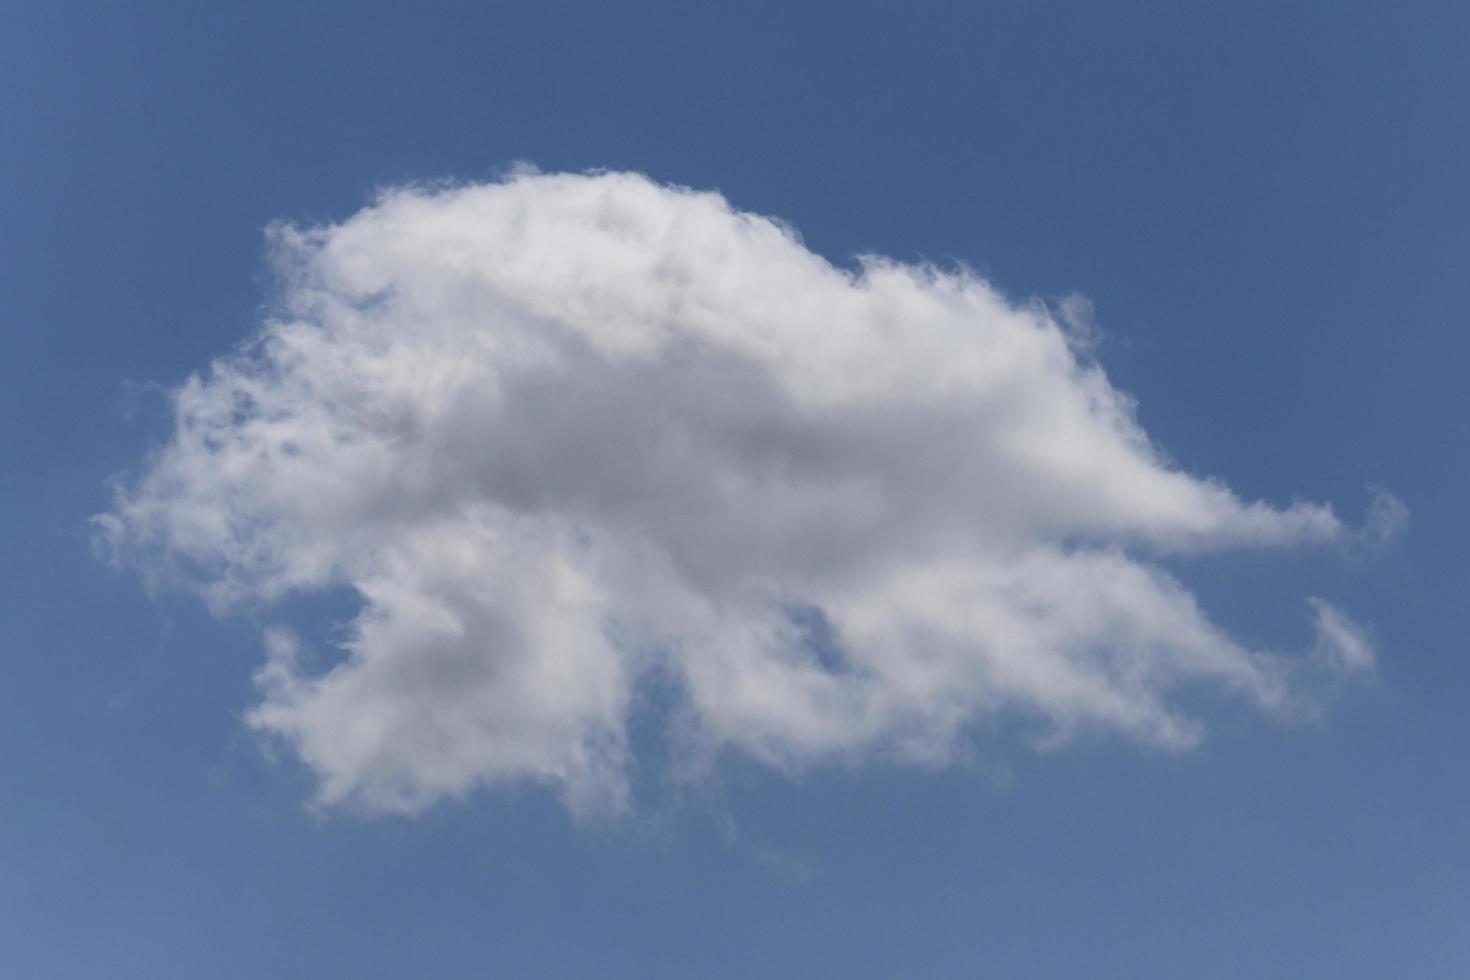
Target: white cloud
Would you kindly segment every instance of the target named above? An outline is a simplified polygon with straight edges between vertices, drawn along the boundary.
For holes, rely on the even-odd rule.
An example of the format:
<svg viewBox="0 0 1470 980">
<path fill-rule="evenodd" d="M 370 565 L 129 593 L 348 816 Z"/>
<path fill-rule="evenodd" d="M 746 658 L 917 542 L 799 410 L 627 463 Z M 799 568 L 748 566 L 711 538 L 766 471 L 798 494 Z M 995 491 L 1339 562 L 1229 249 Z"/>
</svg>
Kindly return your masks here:
<svg viewBox="0 0 1470 980">
<path fill-rule="evenodd" d="M 1303 671 L 1362 672 L 1373 655 L 1350 619 L 1318 604 L 1319 656 L 1285 657 L 1241 647 L 1207 619 L 1189 592 L 1155 563 L 1169 552 L 1237 546 L 1290 546 L 1344 535 L 1329 507 L 1251 503 L 1167 464 L 1135 422 L 1131 405 L 1079 349 L 1088 308 L 1072 299 L 1060 327 L 1041 303 L 1013 304 L 976 276 L 866 257 L 856 272 L 831 267 L 778 222 L 733 210 L 720 196 L 658 186 L 637 175 L 518 175 L 503 182 L 436 190 L 398 189 L 338 226 L 271 229 L 283 306 L 253 342 L 176 391 L 176 431 L 96 523 L 115 552 L 153 578 L 197 588 L 218 612 L 345 585 L 363 599 L 340 663 L 322 673 L 306 669 L 292 636 L 272 631 L 250 724 L 289 742 L 320 778 L 320 802 L 408 812 L 483 785 L 522 779 L 554 784 L 577 810 L 624 806 L 631 759 L 627 727 L 644 677 L 671 677 L 678 701 L 670 737 L 686 761 L 733 748 L 784 769 L 878 757 L 936 765 L 952 757 L 979 724 L 1015 717 L 1045 741 L 1095 729 L 1170 748 L 1194 744 L 1201 724 L 1178 704 L 1183 688 L 1224 689 L 1271 712 L 1291 711 Z"/>
<path fill-rule="evenodd" d="M 1375 656 L 1366 631 L 1346 614 L 1318 597 L 1312 597 L 1308 600 L 1313 610 L 1317 643 L 1314 651 L 1316 656 L 1336 672 L 1355 672 L 1373 669 Z"/>
<path fill-rule="evenodd" d="M 1410 522 L 1409 510 L 1399 499 L 1380 487 L 1374 487 L 1372 491 L 1367 517 L 1362 535 L 1371 544 L 1382 546 L 1392 543 L 1406 531 Z"/>
</svg>

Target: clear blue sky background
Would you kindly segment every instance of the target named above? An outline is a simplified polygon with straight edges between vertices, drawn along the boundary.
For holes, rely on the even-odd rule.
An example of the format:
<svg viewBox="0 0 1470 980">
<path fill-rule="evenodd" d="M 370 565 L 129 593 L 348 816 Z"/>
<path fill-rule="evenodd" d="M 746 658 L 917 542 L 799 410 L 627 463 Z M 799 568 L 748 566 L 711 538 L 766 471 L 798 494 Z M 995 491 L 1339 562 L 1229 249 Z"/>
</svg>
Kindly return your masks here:
<svg viewBox="0 0 1470 980">
<path fill-rule="evenodd" d="M 1470 481 L 1470 126 L 1470 9 L 1461 4 L 620 4 L 10 3 L 0 15 L 0 978 L 628 976 L 632 977 L 1470 977 L 1470 582 L 1465 507 Z M 738 206 L 790 219 L 813 248 L 840 262 L 859 250 L 973 264 L 1013 295 L 1089 295 L 1106 337 L 1099 356 L 1117 385 L 1139 397 L 1143 424 L 1189 471 L 1221 475 L 1246 497 L 1326 499 L 1355 521 L 1380 483 L 1411 509 L 1410 532 L 1382 554 L 1215 558 L 1174 566 L 1222 623 L 1248 642 L 1299 647 L 1310 636 L 1299 598 L 1320 593 L 1371 625 L 1381 659 L 1377 684 L 1348 695 L 1320 725 L 1281 727 L 1248 710 L 1220 712 L 1202 749 L 1174 758 L 1098 741 L 1048 755 L 998 749 L 973 771 L 817 773 L 797 783 L 732 762 L 721 799 L 671 806 L 628 827 L 578 828 L 545 793 L 490 793 L 407 820 L 309 815 L 305 775 L 265 758 L 240 723 L 260 645 L 249 617 L 219 622 L 182 596 L 154 599 L 90 558 L 83 523 L 109 503 L 105 482 L 168 432 L 157 383 L 173 384 L 247 335 L 264 295 L 261 228 L 273 218 L 343 218 L 382 184 L 418 177 L 488 177 L 518 158 L 548 169 L 623 168 L 726 193 Z"/>
</svg>

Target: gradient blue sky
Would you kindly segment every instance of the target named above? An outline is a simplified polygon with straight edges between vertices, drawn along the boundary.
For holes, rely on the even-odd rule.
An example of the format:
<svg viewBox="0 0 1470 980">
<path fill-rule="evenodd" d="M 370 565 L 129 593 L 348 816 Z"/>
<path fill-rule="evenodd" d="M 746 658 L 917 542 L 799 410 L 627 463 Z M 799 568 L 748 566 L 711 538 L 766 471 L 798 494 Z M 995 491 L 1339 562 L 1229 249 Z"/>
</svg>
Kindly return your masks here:
<svg viewBox="0 0 1470 980">
<path fill-rule="evenodd" d="M 421 4 L 11 4 L 0 18 L 0 657 L 0 976 L 21 978 L 618 976 L 1455 977 L 1470 975 L 1470 576 L 1466 573 L 1470 346 L 1470 129 L 1470 14 L 1459 4 Z M 615 826 L 576 826 L 548 793 L 494 790 L 405 819 L 308 813 L 309 778 L 287 759 L 270 759 L 241 725 L 261 647 L 251 615 L 218 620 L 184 595 L 150 596 L 91 557 L 84 522 L 110 504 L 106 483 L 169 433 L 161 385 L 172 385 L 249 335 L 267 292 L 261 229 L 273 219 L 342 219 L 384 185 L 424 177 L 490 178 L 518 159 L 552 170 L 608 167 L 724 192 L 737 206 L 791 220 L 814 250 L 840 262 L 860 251 L 970 263 L 1014 296 L 1088 295 L 1104 336 L 1098 356 L 1117 386 L 1137 397 L 1142 425 L 1190 472 L 1223 476 L 1246 498 L 1328 500 L 1355 523 L 1380 485 L 1410 508 L 1410 530 L 1388 549 L 1201 558 L 1170 565 L 1233 634 L 1259 645 L 1306 643 L 1302 594 L 1328 595 L 1373 630 L 1378 679 L 1347 694 L 1318 724 L 1280 725 L 1250 710 L 1219 710 L 1203 747 L 1175 757 L 1100 738 L 1041 755 L 1020 746 L 982 746 L 979 766 L 924 773 L 880 767 L 786 778 L 731 758 L 718 797 L 666 805 Z M 317 622 L 332 611 L 305 602 L 271 617 Z"/>
</svg>

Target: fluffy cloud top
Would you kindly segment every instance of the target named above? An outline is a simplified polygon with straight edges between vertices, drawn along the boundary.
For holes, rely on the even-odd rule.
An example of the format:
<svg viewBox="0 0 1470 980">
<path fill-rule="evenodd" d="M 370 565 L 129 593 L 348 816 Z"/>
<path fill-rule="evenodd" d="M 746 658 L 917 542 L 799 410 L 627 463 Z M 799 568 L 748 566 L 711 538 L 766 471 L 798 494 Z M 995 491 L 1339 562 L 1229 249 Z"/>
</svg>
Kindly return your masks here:
<svg viewBox="0 0 1470 980">
<path fill-rule="evenodd" d="M 830 266 L 779 222 L 733 210 L 723 198 L 617 174 L 520 176 L 484 185 L 393 191 L 340 225 L 271 230 L 283 302 L 255 340 L 175 392 L 176 430 L 96 522 L 114 551 L 156 579 L 188 584 L 220 611 L 348 585 L 362 600 L 337 664 L 313 671 L 290 633 L 270 631 L 251 725 L 287 741 L 320 777 L 320 801 L 404 812 L 499 781 L 552 783 L 576 809 L 624 806 L 632 757 L 628 725 L 650 676 L 674 693 L 668 736 L 686 761 L 733 748 L 782 769 L 874 758 L 942 764 L 982 725 L 1011 718 L 1046 739 L 1092 728 L 1167 747 L 1189 747 L 1201 730 L 1179 701 L 1186 688 L 1225 689 L 1271 712 L 1291 711 L 1324 676 L 1372 669 L 1372 649 L 1348 617 L 1317 599 L 1315 652 L 1294 658 L 1243 648 L 1214 625 L 1156 559 L 1178 549 L 1296 545 L 1345 533 L 1327 506 L 1253 503 L 1167 464 L 1136 423 L 1129 403 L 1079 351 L 1078 332 L 1037 304 L 1013 304 L 976 276 L 866 257 L 855 272 Z"/>
</svg>

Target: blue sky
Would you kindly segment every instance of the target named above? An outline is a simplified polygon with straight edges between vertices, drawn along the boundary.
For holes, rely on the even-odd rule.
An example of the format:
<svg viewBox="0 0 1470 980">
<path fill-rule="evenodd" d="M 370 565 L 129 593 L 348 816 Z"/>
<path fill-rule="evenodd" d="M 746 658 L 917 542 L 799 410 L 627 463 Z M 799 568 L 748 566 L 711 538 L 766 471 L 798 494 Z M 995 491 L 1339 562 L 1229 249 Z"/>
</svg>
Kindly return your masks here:
<svg viewBox="0 0 1470 980">
<path fill-rule="evenodd" d="M 0 294 L 7 298 L 0 350 L 0 585 L 0 775 L 0 975 L 21 977 L 782 976 L 1463 976 L 1470 965 L 1467 609 L 1465 311 L 1470 308 L 1466 16 L 1456 5 L 641 5 L 163 5 L 44 5 L 7 11 L 0 34 Z M 265 631 L 284 626 L 326 650 L 361 605 L 344 583 L 240 601 L 216 616 L 185 586 L 146 592 L 137 573 L 98 561 L 90 526 L 175 438 L 168 391 L 247 339 L 290 292 L 267 256 L 267 225 L 344 222 L 385 187 L 444 178 L 493 186 L 519 160 L 551 173 L 603 169 L 647 174 L 657 206 L 681 207 L 663 184 L 720 191 L 734 208 L 789 221 L 809 250 L 847 268 L 860 252 L 972 270 L 1014 301 L 1087 296 L 1100 340 L 1088 351 L 1178 470 L 1223 481 L 1243 501 L 1330 503 L 1343 529 L 1325 544 L 1148 552 L 1241 648 L 1310 658 L 1313 595 L 1352 616 L 1377 653 L 1372 678 L 1348 677 L 1330 703 L 1284 711 L 1210 688 L 1184 696 L 1205 737 L 1191 748 L 1085 728 L 1051 749 L 982 714 L 968 719 L 961 751 L 923 765 L 882 753 L 828 759 L 789 738 L 773 745 L 799 762 L 786 771 L 741 742 L 745 715 L 701 733 L 723 748 L 695 785 L 670 776 L 657 690 L 635 708 L 633 804 L 574 815 L 564 792 L 510 779 L 393 814 L 367 768 L 352 799 L 318 806 L 321 779 L 351 767 L 299 757 L 340 743 L 269 739 L 313 714 L 252 726 Z M 1408 508 L 1408 528 L 1385 543 L 1362 530 L 1383 491 Z"/>
</svg>

